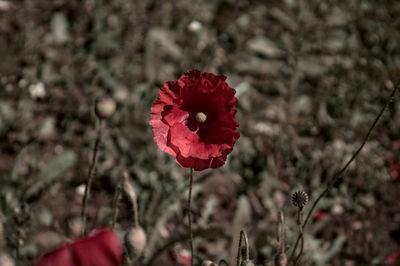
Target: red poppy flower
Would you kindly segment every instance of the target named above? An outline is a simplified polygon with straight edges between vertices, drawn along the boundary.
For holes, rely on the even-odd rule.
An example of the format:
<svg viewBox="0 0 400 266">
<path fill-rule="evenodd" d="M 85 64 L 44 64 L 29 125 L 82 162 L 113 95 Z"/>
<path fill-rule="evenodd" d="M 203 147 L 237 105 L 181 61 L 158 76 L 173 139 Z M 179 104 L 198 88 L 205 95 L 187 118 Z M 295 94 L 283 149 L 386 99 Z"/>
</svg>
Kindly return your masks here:
<svg viewBox="0 0 400 266">
<path fill-rule="evenodd" d="M 397 250 L 393 252 L 385 258 L 385 261 L 384 259 L 386 265 L 397 265 L 399 264 L 396 264 L 400 262 L 400 250 Z"/>
<path fill-rule="evenodd" d="M 172 252 L 172 257 L 174 258 L 178 265 L 183 266 L 190 266 L 191 264 L 191 252 L 185 249 L 174 249 Z"/>
<path fill-rule="evenodd" d="M 88 236 L 69 244 L 64 245 L 57 249 L 44 255 L 36 262 L 35 266 L 53 266 L 57 265 L 70 266 L 86 266 L 90 265 L 95 266 L 118 266 L 122 265 L 123 259 L 123 253 L 121 245 L 117 236 L 111 229 L 100 229 L 94 231 Z"/>
<path fill-rule="evenodd" d="M 185 72 L 176 82 L 166 82 L 163 87 L 159 89 L 159 97 L 151 107 L 150 124 L 153 129 L 154 139 L 160 149 L 174 156 L 179 165 L 199 171 L 204 169 L 221 167 L 225 163 L 227 156 L 233 149 L 234 144 L 240 135 L 237 130 L 238 124 L 235 118 L 236 110 L 233 106 L 238 102 L 234 95 L 236 91 L 225 82 L 226 77 L 222 75 L 216 75 L 209 73 L 202 73 L 196 69 Z"/>
<path fill-rule="evenodd" d="M 329 212 L 328 211 L 320 210 L 322 211 L 318 211 L 314 213 L 313 212 L 312 219 L 315 220 L 319 220 L 325 218 L 329 216 Z"/>
<path fill-rule="evenodd" d="M 390 180 L 393 182 L 399 182 L 400 180 L 400 161 L 395 161 L 397 162 L 392 162 L 392 164 L 390 166 Z"/>
</svg>

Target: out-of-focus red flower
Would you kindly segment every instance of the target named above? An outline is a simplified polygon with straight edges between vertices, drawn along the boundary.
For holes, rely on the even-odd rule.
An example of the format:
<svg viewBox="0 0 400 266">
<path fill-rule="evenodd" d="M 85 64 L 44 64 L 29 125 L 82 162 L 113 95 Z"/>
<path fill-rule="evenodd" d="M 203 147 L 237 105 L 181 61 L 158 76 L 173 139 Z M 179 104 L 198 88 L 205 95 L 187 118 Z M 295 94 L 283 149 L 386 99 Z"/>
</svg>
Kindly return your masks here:
<svg viewBox="0 0 400 266">
<path fill-rule="evenodd" d="M 191 256 L 190 251 L 189 251 L 185 249 L 174 249 L 172 252 L 172 256 L 180 266 L 190 266 L 191 264 Z"/>
<path fill-rule="evenodd" d="M 396 161 L 396 162 L 391 163 L 390 168 L 390 180 L 393 182 L 400 182 L 400 161 Z"/>
<path fill-rule="evenodd" d="M 313 220 L 319 220 L 327 217 L 328 215 L 329 217 L 329 213 L 328 211 L 320 210 L 322 211 L 318 211 L 313 214 L 312 217 Z"/>
<path fill-rule="evenodd" d="M 196 69 L 185 72 L 176 82 L 166 82 L 163 87 L 159 89 L 159 96 L 151 107 L 150 124 L 153 129 L 154 139 L 160 149 L 174 156 L 179 165 L 199 171 L 204 169 L 221 167 L 225 163 L 227 156 L 233 149 L 235 143 L 240 135 L 237 130 L 238 124 L 235 118 L 236 110 L 234 106 L 237 102 L 234 89 L 227 85 L 225 76 L 208 73 L 202 73 Z"/>
<path fill-rule="evenodd" d="M 97 229 L 87 236 L 72 243 L 64 245 L 57 249 L 44 255 L 36 262 L 35 266 L 55 266 L 59 265 L 66 266 L 120 266 L 123 262 L 123 252 L 122 247 L 116 234 L 110 229 Z"/>
<path fill-rule="evenodd" d="M 400 250 L 396 250 L 398 251 L 395 251 L 386 257 L 384 261 L 386 265 L 399 265 L 400 261 Z"/>
</svg>

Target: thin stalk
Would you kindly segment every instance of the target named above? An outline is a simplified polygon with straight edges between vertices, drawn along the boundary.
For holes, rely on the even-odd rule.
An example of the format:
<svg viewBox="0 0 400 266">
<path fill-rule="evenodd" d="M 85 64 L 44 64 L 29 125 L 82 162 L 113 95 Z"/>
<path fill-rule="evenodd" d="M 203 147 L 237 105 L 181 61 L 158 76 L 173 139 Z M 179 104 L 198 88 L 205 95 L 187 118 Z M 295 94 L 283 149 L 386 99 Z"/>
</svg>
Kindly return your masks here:
<svg viewBox="0 0 400 266">
<path fill-rule="evenodd" d="M 282 211 L 281 210 L 278 214 L 278 220 L 279 218 L 277 234 L 279 246 L 279 252 L 282 254 L 286 253 L 285 252 L 285 233 L 284 216 Z"/>
<path fill-rule="evenodd" d="M 137 198 L 135 190 L 131 183 L 129 181 L 129 176 L 127 172 L 125 170 L 124 175 L 124 189 L 127 195 L 131 201 L 132 205 L 133 216 L 134 220 L 134 226 L 137 227 L 139 226 L 139 215 L 138 211 Z"/>
<path fill-rule="evenodd" d="M 373 130 L 376 126 L 378 122 L 389 105 L 393 100 L 394 96 L 400 85 L 400 79 L 394 87 L 389 98 L 372 124 L 369 130 L 363 140 L 360 146 L 349 160 L 344 167 L 339 170 L 329 181 L 326 187 L 317 198 L 308 212 L 305 220 L 302 226 L 302 231 L 304 231 L 305 227 L 308 223 L 316 207 L 322 198 L 327 195 L 330 190 L 336 183 L 344 178 L 343 174 L 347 170 L 348 166 L 352 163 L 361 151 L 365 145 L 369 138 Z M 291 262 L 294 257 L 295 252 L 302 237 L 302 233 L 299 233 L 290 257 L 289 262 Z"/>
<path fill-rule="evenodd" d="M 297 213 L 298 213 L 297 217 L 297 221 L 299 233 L 300 239 L 300 250 L 294 262 L 294 266 L 295 264 L 296 266 L 302 254 L 304 246 L 303 228 L 302 223 L 302 208 L 299 207 Z"/>
<path fill-rule="evenodd" d="M 117 188 L 116 187 L 113 201 L 112 224 L 112 227 L 114 230 L 116 222 L 118 214 L 118 211 L 120 199 L 121 194 L 122 186 L 124 179 L 122 178 L 121 177 L 118 183 Z"/>
<path fill-rule="evenodd" d="M 86 235 L 86 225 L 87 213 L 86 215 L 87 208 L 87 204 L 90 193 L 91 186 L 93 181 L 94 175 L 95 170 L 97 162 L 97 157 L 98 151 L 102 136 L 103 130 L 103 120 L 99 118 L 99 125 L 94 147 L 93 150 L 93 154 L 91 164 L 88 173 L 87 182 L 82 203 L 81 219 L 82 221 L 82 235 Z"/>
<path fill-rule="evenodd" d="M 132 202 L 133 213 L 134 217 L 134 223 L 135 227 L 139 227 L 139 217 L 138 210 L 137 199 L 135 196 L 135 198 Z"/>
<path fill-rule="evenodd" d="M 192 191 L 193 177 L 193 168 L 190 168 L 190 177 L 189 192 L 187 204 L 188 210 L 188 217 L 189 227 L 190 241 L 191 259 L 191 266 L 195 265 L 194 264 L 194 248 L 192 226 L 191 204 Z"/>
<path fill-rule="evenodd" d="M 6 246 L 4 230 L 3 217 L 1 212 L 0 215 L 0 254 L 4 253 Z"/>
<path fill-rule="evenodd" d="M 287 264 L 287 259 L 285 249 L 285 229 L 284 216 L 283 211 L 279 211 L 278 214 L 277 236 L 278 250 L 278 254 L 275 255 L 274 261 L 274 265 L 277 266 L 286 266 Z"/>
</svg>

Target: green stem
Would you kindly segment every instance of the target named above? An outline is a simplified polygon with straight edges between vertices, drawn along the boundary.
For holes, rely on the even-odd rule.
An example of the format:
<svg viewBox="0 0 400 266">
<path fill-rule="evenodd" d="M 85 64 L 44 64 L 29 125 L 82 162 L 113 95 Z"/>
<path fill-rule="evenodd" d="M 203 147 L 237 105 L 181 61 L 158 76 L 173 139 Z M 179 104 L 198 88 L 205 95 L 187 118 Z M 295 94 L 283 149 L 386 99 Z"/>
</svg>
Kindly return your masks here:
<svg viewBox="0 0 400 266">
<path fill-rule="evenodd" d="M 101 118 L 99 121 L 99 125 L 98 132 L 93 150 L 92 162 L 91 163 L 88 174 L 87 183 L 85 189 L 82 205 L 81 217 L 82 223 L 82 236 L 86 234 L 86 228 L 87 212 L 86 214 L 87 208 L 87 204 L 90 193 L 90 191 L 94 176 L 94 174 L 97 162 L 97 156 L 99 147 L 101 140 L 103 129 L 103 121 Z"/>
<path fill-rule="evenodd" d="M 190 241 L 191 259 L 191 266 L 195 265 L 194 264 L 194 244 L 192 226 L 191 204 L 192 191 L 193 177 L 193 168 L 190 168 L 190 177 L 189 192 L 187 205 L 188 207 L 188 215 L 189 227 Z"/>
</svg>

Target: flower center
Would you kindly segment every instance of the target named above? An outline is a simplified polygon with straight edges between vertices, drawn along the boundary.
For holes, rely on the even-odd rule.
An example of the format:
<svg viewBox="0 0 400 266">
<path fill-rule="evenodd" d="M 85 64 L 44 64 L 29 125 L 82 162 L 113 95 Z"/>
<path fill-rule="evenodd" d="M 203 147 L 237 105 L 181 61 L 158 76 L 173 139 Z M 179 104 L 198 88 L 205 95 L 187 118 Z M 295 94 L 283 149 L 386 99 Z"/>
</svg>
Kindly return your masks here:
<svg viewBox="0 0 400 266">
<path fill-rule="evenodd" d="M 195 118 L 196 116 L 196 121 L 201 124 L 205 122 L 207 120 L 207 116 L 206 114 L 202 112 L 197 112 Z"/>
</svg>

